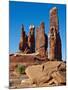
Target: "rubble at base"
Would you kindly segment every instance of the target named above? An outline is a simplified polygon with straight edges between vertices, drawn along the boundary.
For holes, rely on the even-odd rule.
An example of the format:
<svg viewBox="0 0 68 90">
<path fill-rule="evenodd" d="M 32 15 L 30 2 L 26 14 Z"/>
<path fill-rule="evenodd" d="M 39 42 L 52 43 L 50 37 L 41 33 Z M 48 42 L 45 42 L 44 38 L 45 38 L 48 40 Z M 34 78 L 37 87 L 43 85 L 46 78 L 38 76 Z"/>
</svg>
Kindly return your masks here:
<svg viewBox="0 0 68 90">
<path fill-rule="evenodd" d="M 34 84 L 35 85 L 37 86 L 35 87 L 40 86 L 51 86 L 55 85 L 53 86 L 61 85 L 65 85 L 66 83 L 66 66 L 64 62 L 60 61 L 49 61 L 45 63 L 40 65 L 34 65 L 27 67 L 26 71 L 25 71 L 27 76 L 29 77 L 29 80 L 25 80 L 23 83 L 23 79 L 21 83 L 22 87 L 25 82 L 25 84 L 28 83 L 27 87 L 28 86 L 30 85 L 30 86 Z"/>
</svg>

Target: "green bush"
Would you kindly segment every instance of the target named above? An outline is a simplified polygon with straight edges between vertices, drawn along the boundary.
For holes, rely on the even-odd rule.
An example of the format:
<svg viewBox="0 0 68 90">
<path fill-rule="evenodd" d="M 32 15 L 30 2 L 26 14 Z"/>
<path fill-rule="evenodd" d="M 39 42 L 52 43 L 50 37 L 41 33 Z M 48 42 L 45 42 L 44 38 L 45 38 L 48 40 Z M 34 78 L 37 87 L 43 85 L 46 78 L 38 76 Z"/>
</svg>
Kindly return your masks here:
<svg viewBox="0 0 68 90">
<path fill-rule="evenodd" d="M 19 64 L 16 69 L 16 71 L 20 74 L 24 74 L 25 72 L 25 66 L 20 64 Z"/>
</svg>

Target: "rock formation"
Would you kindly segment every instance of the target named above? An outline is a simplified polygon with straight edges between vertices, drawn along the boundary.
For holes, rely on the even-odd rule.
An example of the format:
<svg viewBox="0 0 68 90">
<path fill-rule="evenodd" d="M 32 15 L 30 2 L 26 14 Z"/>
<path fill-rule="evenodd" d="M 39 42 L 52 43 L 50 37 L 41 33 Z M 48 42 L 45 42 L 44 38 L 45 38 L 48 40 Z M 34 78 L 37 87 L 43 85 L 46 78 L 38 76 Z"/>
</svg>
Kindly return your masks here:
<svg viewBox="0 0 68 90">
<path fill-rule="evenodd" d="M 20 41 L 19 45 L 19 49 L 23 52 L 18 52 L 14 54 L 10 54 L 10 58 L 9 56 L 10 62 L 10 68 L 9 66 L 10 74 L 9 76 L 10 80 L 10 85 L 11 83 L 13 84 L 9 86 L 12 88 L 14 86 L 16 88 L 37 87 L 47 86 L 51 86 L 66 85 L 66 62 L 62 61 L 61 40 L 59 30 L 59 26 L 57 12 L 57 8 L 55 7 L 50 10 L 50 28 L 49 35 L 47 36 L 45 33 L 45 26 L 43 21 L 40 25 L 40 27 L 36 28 L 36 41 L 35 38 L 35 29 L 34 25 L 30 25 L 29 30 L 30 30 L 28 36 L 26 34 L 24 30 L 24 26 L 22 24 L 22 29 Z M 17 72 L 14 72 L 17 70 L 15 70 L 18 64 L 21 64 L 25 66 L 26 67 L 24 76 L 23 74 L 18 76 L 17 75 Z M 49 53 L 47 53 L 48 43 L 48 38 L 49 36 Z M 36 52 L 35 50 L 36 48 Z M 16 79 L 16 75 L 17 77 Z M 26 54 L 27 53 L 29 54 Z M 14 78 L 15 76 L 15 79 Z M 17 82 L 16 80 L 17 79 Z"/>
<path fill-rule="evenodd" d="M 31 53 L 35 52 L 35 29 L 34 25 L 30 25 L 29 29 L 30 29 L 28 36 L 28 46 Z"/>
<path fill-rule="evenodd" d="M 57 8 L 55 7 L 51 9 L 50 12 L 50 29 L 48 37 L 49 37 L 49 46 L 50 44 L 49 51 L 49 59 L 53 60 L 54 59 L 61 60 L 62 58 L 61 47 L 62 49 L 61 44 L 61 40 L 59 32 L 59 26 L 57 12 Z"/>
<path fill-rule="evenodd" d="M 39 55 L 42 57 L 46 56 L 47 49 L 48 45 L 48 38 L 46 34 L 45 33 L 45 27 L 44 22 L 42 22 L 39 28 L 36 29 L 36 52 L 39 52 Z"/>
<path fill-rule="evenodd" d="M 35 65 L 27 67 L 25 73 L 26 71 L 27 76 L 28 76 L 31 83 L 36 84 L 36 86 L 43 86 L 56 85 L 65 85 L 66 79 L 66 66 L 64 62 L 58 61 L 49 61 L 40 65 Z M 23 82 L 22 83 L 23 85 Z"/>
<path fill-rule="evenodd" d="M 35 51 L 35 29 L 34 25 L 30 25 L 29 29 L 30 29 L 28 36 L 26 34 L 24 30 L 24 26 L 22 24 L 22 29 L 20 41 L 19 45 L 19 49 L 24 53 L 34 53 Z"/>
<path fill-rule="evenodd" d="M 26 51 L 28 47 L 27 42 L 27 36 L 24 30 L 24 25 L 22 23 L 22 27 L 21 31 L 22 29 L 21 36 L 19 45 L 19 49 L 23 52 L 25 52 Z"/>
</svg>

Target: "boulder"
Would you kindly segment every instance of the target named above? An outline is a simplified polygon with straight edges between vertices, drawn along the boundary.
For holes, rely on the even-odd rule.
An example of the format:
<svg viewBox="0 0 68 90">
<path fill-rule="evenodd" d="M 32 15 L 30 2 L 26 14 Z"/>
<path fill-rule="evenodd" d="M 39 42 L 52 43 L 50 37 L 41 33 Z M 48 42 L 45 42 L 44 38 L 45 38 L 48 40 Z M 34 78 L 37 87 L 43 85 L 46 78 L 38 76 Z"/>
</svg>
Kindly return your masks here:
<svg viewBox="0 0 68 90">
<path fill-rule="evenodd" d="M 66 66 L 64 62 L 60 61 L 49 61 L 45 63 L 40 65 L 34 65 L 27 67 L 25 71 L 26 73 L 26 74 L 32 82 L 39 86 L 39 85 L 43 86 L 43 85 L 47 86 L 48 84 L 48 86 L 53 84 L 57 85 L 61 84 L 65 84 L 66 82 Z"/>
<path fill-rule="evenodd" d="M 21 81 L 21 86 L 25 88 L 28 87 L 36 87 L 36 84 L 32 84 L 34 83 L 29 79 L 26 79 Z"/>
</svg>

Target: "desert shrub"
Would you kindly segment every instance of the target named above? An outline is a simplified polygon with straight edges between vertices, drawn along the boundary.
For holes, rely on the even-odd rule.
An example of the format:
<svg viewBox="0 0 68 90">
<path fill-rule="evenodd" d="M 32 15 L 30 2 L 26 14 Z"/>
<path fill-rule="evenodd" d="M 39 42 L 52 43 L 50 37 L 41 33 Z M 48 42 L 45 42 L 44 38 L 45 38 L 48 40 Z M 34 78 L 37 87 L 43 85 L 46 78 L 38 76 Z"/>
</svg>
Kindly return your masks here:
<svg viewBox="0 0 68 90">
<path fill-rule="evenodd" d="M 19 63 L 16 69 L 16 71 L 20 74 L 25 74 L 25 66 L 20 64 Z"/>
</svg>

